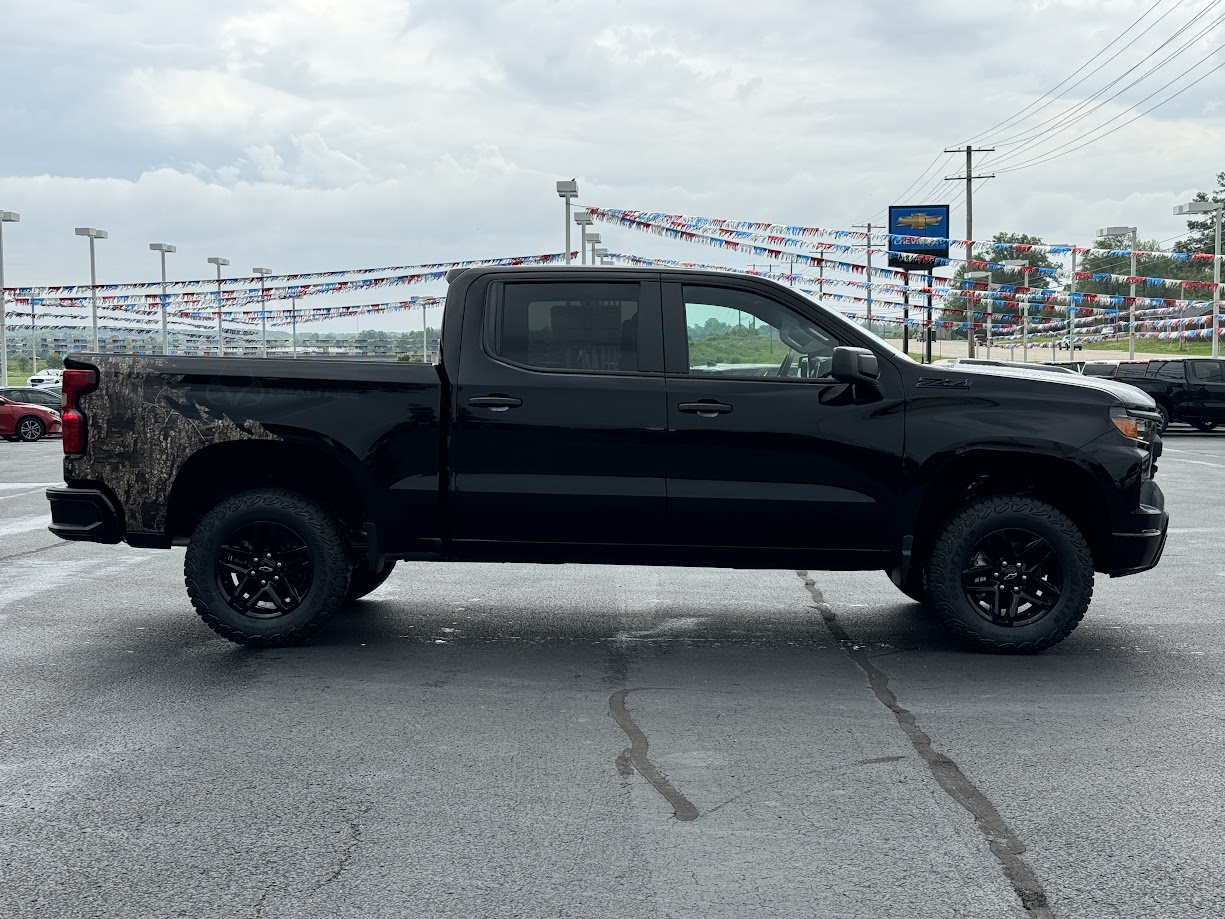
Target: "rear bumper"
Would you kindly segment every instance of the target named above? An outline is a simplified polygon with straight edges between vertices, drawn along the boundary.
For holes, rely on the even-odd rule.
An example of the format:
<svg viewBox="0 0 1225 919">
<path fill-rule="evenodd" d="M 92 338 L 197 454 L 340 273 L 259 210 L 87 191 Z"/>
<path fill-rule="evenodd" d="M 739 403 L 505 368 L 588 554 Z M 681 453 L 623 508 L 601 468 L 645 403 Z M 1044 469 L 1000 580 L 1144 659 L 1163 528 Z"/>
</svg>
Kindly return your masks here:
<svg viewBox="0 0 1225 919">
<path fill-rule="evenodd" d="M 119 517 L 112 502 L 106 494 L 98 490 L 66 487 L 51 487 L 46 492 L 51 508 L 52 524 L 48 527 L 53 534 L 65 540 L 88 541 L 111 544 L 120 542 L 124 536 Z"/>
<path fill-rule="evenodd" d="M 1110 576 L 1119 577 L 1139 573 L 1155 567 L 1159 562 L 1166 543 L 1169 517 L 1164 508 L 1164 497 L 1159 486 L 1149 479 L 1142 484 L 1141 505 L 1132 515 L 1132 526 L 1126 530 L 1112 533 Z"/>
</svg>

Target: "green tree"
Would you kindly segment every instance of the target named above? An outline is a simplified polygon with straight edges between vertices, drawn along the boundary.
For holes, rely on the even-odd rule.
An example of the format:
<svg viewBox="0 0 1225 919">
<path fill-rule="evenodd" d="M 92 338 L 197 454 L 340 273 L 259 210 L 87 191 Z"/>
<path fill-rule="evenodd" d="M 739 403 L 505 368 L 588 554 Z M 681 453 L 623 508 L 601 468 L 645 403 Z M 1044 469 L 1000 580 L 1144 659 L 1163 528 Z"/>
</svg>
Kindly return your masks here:
<svg viewBox="0 0 1225 919">
<path fill-rule="evenodd" d="M 1187 220 L 1187 226 L 1191 235 L 1175 244 L 1174 251 L 1189 253 L 1215 253 L 1215 224 L 1213 214 L 1207 214 L 1203 220 Z M 1214 193 L 1198 192 L 1193 200 L 1198 201 L 1211 201 L 1219 204 L 1225 202 L 1225 171 L 1217 173 L 1218 186 Z M 1206 262 L 1191 263 L 1205 267 L 1210 280 L 1211 274 L 1211 264 Z"/>
</svg>

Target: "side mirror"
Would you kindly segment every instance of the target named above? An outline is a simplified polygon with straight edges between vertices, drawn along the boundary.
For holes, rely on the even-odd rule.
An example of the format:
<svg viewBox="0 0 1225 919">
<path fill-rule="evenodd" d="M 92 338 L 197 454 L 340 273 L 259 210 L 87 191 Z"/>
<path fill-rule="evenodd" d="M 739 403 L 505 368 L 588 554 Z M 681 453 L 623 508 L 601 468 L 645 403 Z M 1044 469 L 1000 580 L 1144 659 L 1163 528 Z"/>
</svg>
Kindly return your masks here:
<svg viewBox="0 0 1225 919">
<path fill-rule="evenodd" d="M 5 405 L 9 404 L 9 400 L 8 399 L 4 397 L 0 397 L 0 405 Z"/>
<path fill-rule="evenodd" d="M 867 348 L 840 346 L 833 350 L 831 376 L 840 382 L 852 384 L 859 383 L 875 386 L 879 380 L 880 374 L 878 357 Z"/>
</svg>

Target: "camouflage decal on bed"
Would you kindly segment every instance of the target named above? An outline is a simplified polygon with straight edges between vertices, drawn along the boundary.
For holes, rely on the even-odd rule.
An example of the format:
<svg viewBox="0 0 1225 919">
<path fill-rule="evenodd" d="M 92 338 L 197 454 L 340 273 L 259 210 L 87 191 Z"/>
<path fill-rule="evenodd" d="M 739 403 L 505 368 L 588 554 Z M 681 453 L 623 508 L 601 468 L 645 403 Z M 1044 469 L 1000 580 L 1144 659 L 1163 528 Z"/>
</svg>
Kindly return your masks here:
<svg viewBox="0 0 1225 919">
<path fill-rule="evenodd" d="M 190 378 L 155 356 L 137 360 L 96 355 L 82 359 L 99 369 L 99 388 L 79 401 L 87 423 L 86 452 L 79 457 L 65 457 L 65 480 L 106 482 L 122 505 L 126 531 L 158 535 L 164 531 L 170 490 L 182 465 L 200 449 L 217 443 L 242 440 L 282 440 L 243 414 L 257 400 L 249 379 L 228 377 Z"/>
</svg>

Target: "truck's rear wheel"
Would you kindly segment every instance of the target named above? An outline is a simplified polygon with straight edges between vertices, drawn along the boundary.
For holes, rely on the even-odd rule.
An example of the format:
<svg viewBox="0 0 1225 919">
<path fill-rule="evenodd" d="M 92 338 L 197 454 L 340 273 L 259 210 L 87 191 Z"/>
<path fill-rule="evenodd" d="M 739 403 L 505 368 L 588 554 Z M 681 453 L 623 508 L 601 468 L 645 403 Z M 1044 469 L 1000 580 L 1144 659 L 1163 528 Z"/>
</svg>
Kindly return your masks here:
<svg viewBox="0 0 1225 919">
<path fill-rule="evenodd" d="M 367 565 L 358 565 L 352 570 L 348 589 L 345 600 L 346 604 L 352 603 L 374 591 L 385 582 L 390 575 L 396 564 L 395 559 L 384 563 L 383 567 L 376 573 L 371 573 Z"/>
<path fill-rule="evenodd" d="M 276 488 L 247 491 L 226 499 L 207 513 L 193 532 L 185 558 L 185 581 L 193 606 L 209 628 L 231 641 L 257 647 L 301 641 L 313 634 L 342 605 L 349 586 L 350 566 L 347 548 L 335 519 L 318 505 L 298 494 Z"/>
<path fill-rule="evenodd" d="M 953 632 L 978 650 L 1001 653 L 1033 653 L 1053 646 L 1076 629 L 1092 597 L 1094 570 L 1092 554 L 1082 533 L 1068 517 L 1048 504 L 1032 498 L 1016 496 L 980 499 L 961 510 L 947 522 L 935 540 L 928 568 L 927 587 L 932 607 Z"/>
</svg>

